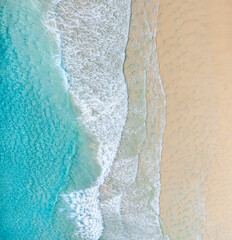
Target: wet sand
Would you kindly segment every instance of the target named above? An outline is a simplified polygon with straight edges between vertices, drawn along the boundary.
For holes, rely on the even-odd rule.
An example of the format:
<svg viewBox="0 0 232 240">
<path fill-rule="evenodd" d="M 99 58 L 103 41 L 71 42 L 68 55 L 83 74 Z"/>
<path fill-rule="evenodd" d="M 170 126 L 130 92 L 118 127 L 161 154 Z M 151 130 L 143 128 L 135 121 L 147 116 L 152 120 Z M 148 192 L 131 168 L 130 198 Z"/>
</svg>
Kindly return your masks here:
<svg viewBox="0 0 232 240">
<path fill-rule="evenodd" d="M 163 147 L 161 171 L 161 181 L 162 185 L 160 198 L 161 216 L 172 240 L 203 239 L 209 240 L 218 239 L 227 240 L 232 239 L 232 232 L 230 228 L 232 220 L 231 207 L 232 197 L 230 193 L 232 185 L 232 166 L 230 162 L 232 153 L 230 149 L 232 144 L 231 127 L 232 113 L 231 109 L 232 105 L 231 95 L 232 91 L 231 81 L 232 77 L 232 32 L 231 28 L 232 20 L 232 6 L 230 2 L 225 0 L 219 2 L 206 0 L 202 1 L 185 0 L 171 1 L 161 0 L 158 21 L 157 44 L 160 72 L 166 94 L 167 106 L 166 127 L 163 142 Z"/>
</svg>

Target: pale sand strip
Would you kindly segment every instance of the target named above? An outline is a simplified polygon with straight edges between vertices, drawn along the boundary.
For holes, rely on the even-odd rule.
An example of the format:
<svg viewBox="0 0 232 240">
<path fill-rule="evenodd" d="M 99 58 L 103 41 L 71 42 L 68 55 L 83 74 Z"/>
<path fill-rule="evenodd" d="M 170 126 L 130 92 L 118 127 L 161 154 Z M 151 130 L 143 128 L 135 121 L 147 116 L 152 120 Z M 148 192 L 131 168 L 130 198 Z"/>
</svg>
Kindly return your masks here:
<svg viewBox="0 0 232 240">
<path fill-rule="evenodd" d="M 167 121 L 163 144 L 161 175 L 162 188 L 160 201 L 161 205 L 161 217 L 168 229 L 171 240 L 190 240 L 201 239 L 205 224 L 205 187 L 210 187 L 211 181 L 207 186 L 203 184 L 206 181 L 208 169 L 213 157 L 216 139 L 217 118 L 218 116 L 216 105 L 216 90 L 212 68 L 212 62 L 210 42 L 210 21 L 209 4 L 208 0 L 199 1 L 193 0 L 177 0 L 173 1 L 169 0 L 161 0 L 158 21 L 157 44 L 161 76 L 166 94 L 167 102 Z M 230 240 L 227 238 L 220 238 L 224 240 Z"/>
<path fill-rule="evenodd" d="M 104 233 L 102 239 L 117 240 L 162 240 L 163 238 L 159 221 L 159 204 L 160 182 L 159 176 L 161 155 L 161 144 L 165 121 L 165 99 L 159 74 L 155 40 L 158 5 L 159 1 L 147 0 L 132 0 L 132 12 L 129 39 L 126 52 L 126 59 L 124 68 L 128 89 L 129 100 L 128 119 L 123 134 L 117 157 L 114 163 L 113 168 L 101 189 L 101 204 L 105 226 Z"/>
<path fill-rule="evenodd" d="M 217 92 L 218 126 L 217 141 L 214 157 L 210 167 L 206 184 L 207 189 L 206 208 L 208 215 L 206 222 L 206 226 L 204 240 L 232 240 L 232 1 L 228 0 L 211 0 L 209 7 L 211 15 L 211 33 L 213 73 L 214 73 L 215 85 Z"/>
</svg>

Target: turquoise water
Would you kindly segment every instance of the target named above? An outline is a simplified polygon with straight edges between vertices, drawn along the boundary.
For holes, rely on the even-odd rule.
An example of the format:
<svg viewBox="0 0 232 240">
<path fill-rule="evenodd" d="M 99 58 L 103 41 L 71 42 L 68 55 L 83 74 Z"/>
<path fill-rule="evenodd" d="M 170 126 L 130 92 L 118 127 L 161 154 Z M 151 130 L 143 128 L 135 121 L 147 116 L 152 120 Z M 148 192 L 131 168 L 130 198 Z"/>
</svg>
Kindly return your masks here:
<svg viewBox="0 0 232 240">
<path fill-rule="evenodd" d="M 69 216 L 69 210 L 62 199 L 61 194 L 90 186 L 99 174 L 100 169 L 94 160 L 94 148 L 90 147 L 95 143 L 90 136 L 84 133 L 77 121 L 77 113 L 64 86 L 64 79 L 61 69 L 55 63 L 54 55 L 59 53 L 58 47 L 51 35 L 43 25 L 42 19 L 45 15 L 48 2 L 41 1 L 41 8 L 37 8 L 28 0 L 0 0 L 0 118 L 0 238 L 5 240 L 18 239 L 28 240 L 35 239 L 66 239 L 72 239 L 76 226 Z"/>
</svg>

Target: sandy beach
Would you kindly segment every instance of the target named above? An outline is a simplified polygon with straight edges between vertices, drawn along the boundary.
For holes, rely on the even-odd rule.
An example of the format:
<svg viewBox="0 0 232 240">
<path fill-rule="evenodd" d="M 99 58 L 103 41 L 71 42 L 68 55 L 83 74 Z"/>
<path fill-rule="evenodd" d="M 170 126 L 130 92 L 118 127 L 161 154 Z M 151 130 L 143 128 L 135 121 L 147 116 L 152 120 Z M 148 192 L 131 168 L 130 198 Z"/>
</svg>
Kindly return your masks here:
<svg viewBox="0 0 232 240">
<path fill-rule="evenodd" d="M 217 106 L 218 116 L 217 137 L 214 156 L 208 174 L 207 180 L 205 185 L 206 197 L 206 209 L 208 213 L 207 215 L 205 233 L 203 239 L 209 240 L 214 239 L 231 240 L 232 236 L 231 224 L 232 220 L 232 205 L 231 207 L 232 197 L 231 191 L 232 185 L 232 167 L 231 162 L 232 156 L 232 152 L 231 148 L 232 144 L 232 80 L 232 31 L 231 27 L 232 21 L 232 1 L 224 0 L 219 2 L 211 0 L 210 3 L 210 18 L 211 24 L 210 28 L 211 32 L 211 47 L 213 71 L 217 93 Z"/>
<path fill-rule="evenodd" d="M 167 105 L 166 127 L 163 142 L 163 147 L 161 171 L 161 181 L 162 185 L 160 198 L 161 216 L 172 240 L 203 239 L 208 240 L 215 239 L 228 240 L 232 239 L 232 232 L 230 228 L 232 220 L 231 208 L 232 196 L 230 192 L 232 184 L 232 178 L 230 161 L 232 152 L 230 148 L 232 139 L 231 123 L 232 117 L 231 110 L 232 104 L 231 99 L 232 85 L 230 84 L 232 75 L 231 65 L 232 61 L 232 32 L 231 28 L 232 18 L 232 7 L 230 2 L 225 0 L 219 2 L 215 1 L 188 1 L 180 0 L 171 2 L 164 0 L 160 2 L 158 21 L 157 45 L 161 77 L 166 95 Z"/>
</svg>

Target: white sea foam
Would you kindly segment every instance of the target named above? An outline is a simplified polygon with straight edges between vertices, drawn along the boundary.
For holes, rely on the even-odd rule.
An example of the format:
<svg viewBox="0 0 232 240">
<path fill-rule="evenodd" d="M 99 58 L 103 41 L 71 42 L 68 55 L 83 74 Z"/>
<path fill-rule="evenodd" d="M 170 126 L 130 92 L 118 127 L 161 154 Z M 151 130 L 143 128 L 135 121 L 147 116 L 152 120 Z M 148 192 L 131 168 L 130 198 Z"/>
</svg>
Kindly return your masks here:
<svg viewBox="0 0 232 240">
<path fill-rule="evenodd" d="M 101 175 L 91 188 L 81 190 L 64 195 L 64 198 L 69 205 L 72 213 L 72 218 L 76 221 L 78 229 L 77 234 L 80 238 L 90 240 L 97 240 L 101 236 L 103 229 L 103 225 L 99 202 L 99 188 L 102 183 L 109 172 L 115 158 L 121 137 L 127 114 L 127 89 L 123 73 L 123 65 L 125 57 L 125 49 L 128 38 L 130 11 L 130 0 L 104 0 L 100 1 L 92 0 L 65 0 L 58 4 L 56 24 L 60 32 L 61 40 L 62 53 L 64 57 L 62 63 L 69 75 L 70 92 L 82 113 L 82 122 L 89 131 L 97 138 L 99 145 L 97 153 L 97 160 L 102 167 L 102 171 Z"/>
<path fill-rule="evenodd" d="M 75 220 L 76 223 L 79 230 L 76 234 L 77 240 L 80 236 L 83 239 L 91 240 L 94 239 L 99 239 L 102 233 L 103 228 L 103 224 L 100 211 L 98 199 L 99 195 L 99 191 L 98 186 L 94 186 L 94 187 L 70 193 L 70 194 L 63 195 L 63 196 L 65 200 L 69 205 L 72 213 L 71 214 L 71 218 Z"/>
</svg>

